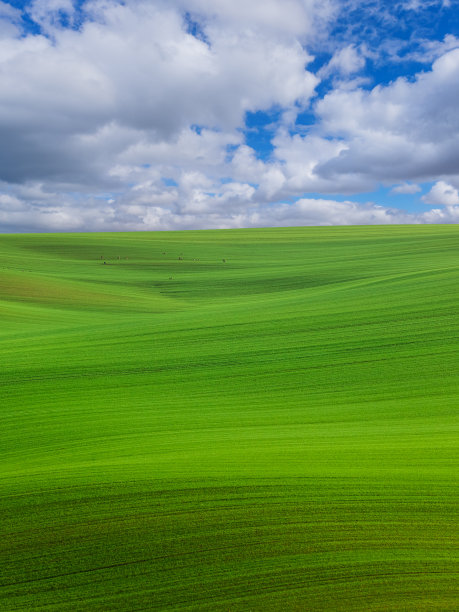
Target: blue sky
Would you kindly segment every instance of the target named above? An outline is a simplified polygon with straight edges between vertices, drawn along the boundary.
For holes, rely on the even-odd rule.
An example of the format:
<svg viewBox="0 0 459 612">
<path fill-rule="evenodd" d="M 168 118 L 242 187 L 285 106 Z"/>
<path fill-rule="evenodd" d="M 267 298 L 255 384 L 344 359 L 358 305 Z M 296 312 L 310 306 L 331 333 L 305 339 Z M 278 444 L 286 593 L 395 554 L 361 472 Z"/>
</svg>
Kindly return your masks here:
<svg viewBox="0 0 459 612">
<path fill-rule="evenodd" d="M 459 223 L 459 0 L 403 0 L 392 2 L 344 0 L 115 0 L 29 0 L 24 2 L 0 0 L 0 232 L 42 231 L 140 230 L 312 225 L 420 223 Z"/>
</svg>

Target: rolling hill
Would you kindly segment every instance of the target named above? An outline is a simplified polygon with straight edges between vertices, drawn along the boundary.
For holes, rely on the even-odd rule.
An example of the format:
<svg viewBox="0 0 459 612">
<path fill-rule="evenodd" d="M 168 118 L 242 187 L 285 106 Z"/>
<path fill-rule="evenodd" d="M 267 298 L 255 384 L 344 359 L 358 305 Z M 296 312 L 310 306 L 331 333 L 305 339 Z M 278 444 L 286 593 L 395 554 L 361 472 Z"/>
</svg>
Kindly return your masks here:
<svg viewBox="0 0 459 612">
<path fill-rule="evenodd" d="M 82 611 L 105 610 L 457 610 L 458 601 L 457 461 L 459 386 L 459 231 L 457 226 L 425 226 L 297 228 L 136 233 L 0 235 L 0 374 L 1 434 L 0 609 L 5 610 Z"/>
</svg>

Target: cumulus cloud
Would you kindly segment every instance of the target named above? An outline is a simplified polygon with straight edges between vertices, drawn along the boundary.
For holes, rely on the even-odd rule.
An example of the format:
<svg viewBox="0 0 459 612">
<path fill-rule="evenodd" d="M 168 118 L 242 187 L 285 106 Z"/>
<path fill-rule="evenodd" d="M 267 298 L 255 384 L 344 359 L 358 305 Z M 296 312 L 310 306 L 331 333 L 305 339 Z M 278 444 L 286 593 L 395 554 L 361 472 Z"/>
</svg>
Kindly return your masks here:
<svg viewBox="0 0 459 612">
<path fill-rule="evenodd" d="M 361 70 L 365 65 L 365 59 L 361 52 L 354 44 L 350 44 L 336 51 L 329 62 L 319 73 L 320 76 L 325 77 L 333 73 L 347 77 Z"/>
<path fill-rule="evenodd" d="M 2 230 L 158 229 L 310 224 L 448 222 L 456 218 L 458 150 L 459 47 L 453 35 L 418 45 L 421 58 L 434 64 L 410 79 L 402 78 L 371 88 L 364 74 L 368 62 L 379 62 L 379 51 L 360 41 L 329 36 L 346 11 L 358 13 L 363 7 L 354 0 L 233 0 L 88 0 L 84 4 L 68 0 L 29 0 L 23 12 L 0 0 L 0 226 Z M 371 191 L 375 186 L 396 184 L 393 193 L 415 194 L 424 182 L 436 183 L 423 202 L 447 207 L 415 216 L 374 204 L 363 205 L 332 200 L 337 195 Z M 247 113 L 269 111 L 275 115 L 266 156 L 248 142 L 246 127 Z M 380 3 L 366 2 L 364 7 L 381 22 L 394 23 L 396 11 L 422 11 L 421 3 L 398 3 L 390 11 Z M 314 63 L 314 52 L 330 52 L 323 66 Z M 314 117 L 309 126 L 300 124 L 301 115 Z M 32 30 L 25 27 L 26 21 L 36 24 Z M 351 32 L 344 22 L 343 33 Z"/>
<path fill-rule="evenodd" d="M 360 88 L 354 91 L 334 90 L 317 103 L 317 112 L 321 119 L 321 129 L 324 134 L 342 138 L 346 145 L 337 156 L 319 164 L 315 170 L 320 177 L 339 183 L 350 175 L 359 177 L 363 185 L 366 180 L 399 182 L 405 180 L 429 181 L 440 174 L 445 175 L 456 173 L 459 161 L 459 152 L 456 135 L 459 129 L 459 118 L 456 101 L 459 95 L 459 48 L 445 54 L 434 63 L 431 71 L 419 73 L 413 83 L 401 77 L 385 87 L 377 86 L 369 91 Z"/>
<path fill-rule="evenodd" d="M 86 175 L 95 165 L 102 184 L 106 180 L 109 165 L 128 148 L 159 148 L 163 142 L 171 143 L 184 131 L 195 125 L 203 125 L 210 129 L 231 133 L 224 146 L 234 144 L 234 131 L 243 125 L 246 111 L 305 104 L 313 93 L 318 79 L 305 69 L 310 57 L 296 39 L 272 38 L 265 32 L 224 30 L 217 24 L 209 25 L 207 32 L 210 45 L 189 33 L 181 13 L 161 2 L 149 3 L 141 1 L 124 5 L 114 2 L 90 2 L 87 9 L 94 20 L 88 20 L 79 30 L 55 29 L 54 40 L 40 35 L 10 40 L 1 64 L 0 125 L 3 135 L 0 153 L 0 179 L 14 182 L 45 178 L 71 183 L 79 174 Z M 50 3 L 36 0 L 31 6 L 31 15 L 41 22 L 72 8 L 71 2 L 60 0 Z M 110 148 L 104 145 L 110 138 Z"/>
<path fill-rule="evenodd" d="M 316 198 L 302 198 L 293 203 L 284 202 L 273 204 L 255 201 L 253 187 L 247 184 L 226 184 L 216 193 L 208 191 L 209 185 L 204 176 L 185 176 L 181 185 L 167 193 L 137 187 L 133 193 L 124 193 L 116 199 L 98 199 L 93 196 L 82 201 L 68 194 L 64 199 L 61 194 L 42 193 L 35 199 L 29 197 L 22 199 L 16 196 L 0 197 L 0 222 L 6 231 L 107 231 L 193 229 L 211 229 L 253 227 L 268 227 L 352 225 L 443 223 L 459 223 L 459 206 L 450 206 L 415 214 L 371 203 L 361 204 L 355 202 Z M 46 195 L 46 206 L 41 197 Z"/>
<path fill-rule="evenodd" d="M 435 205 L 454 206 L 459 205 L 459 190 L 444 181 L 438 181 L 422 199 L 427 204 Z"/>
<path fill-rule="evenodd" d="M 336 13 L 336 3 L 332 0 L 268 0 L 253 0 L 249 3 L 245 0 L 234 0 L 230 3 L 226 0 L 179 0 L 175 2 L 184 10 L 198 16 L 205 16 L 207 20 L 218 24 L 226 30 L 230 29 L 239 32 L 245 30 L 256 30 L 276 37 L 293 36 L 310 39 L 321 25 Z"/>
</svg>

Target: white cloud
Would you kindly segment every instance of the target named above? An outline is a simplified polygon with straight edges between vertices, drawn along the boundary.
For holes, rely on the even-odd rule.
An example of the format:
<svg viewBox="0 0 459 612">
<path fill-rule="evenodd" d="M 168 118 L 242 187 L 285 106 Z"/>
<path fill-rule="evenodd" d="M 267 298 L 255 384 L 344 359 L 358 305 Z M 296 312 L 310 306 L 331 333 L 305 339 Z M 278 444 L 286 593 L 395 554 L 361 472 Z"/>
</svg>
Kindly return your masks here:
<svg viewBox="0 0 459 612">
<path fill-rule="evenodd" d="M 287 36 L 308 37 L 315 36 L 318 28 L 336 13 L 336 2 L 332 0 L 251 0 L 233 0 L 229 2 L 225 0 L 178 0 L 177 4 L 187 11 L 200 15 L 204 15 L 207 20 L 212 20 L 227 30 L 231 30 L 235 32 L 248 31 L 259 31 L 277 38 Z"/>
<path fill-rule="evenodd" d="M 12 38 L 0 47 L 0 125 L 4 133 L 0 149 L 0 176 L 5 180 L 19 182 L 41 178 L 73 183 L 96 167 L 102 185 L 121 154 L 127 159 L 137 151 L 138 163 L 150 163 L 148 158 L 169 148 L 171 152 L 178 140 L 188 134 L 187 148 L 200 147 L 203 141 L 218 140 L 221 152 L 206 150 L 207 159 L 221 156 L 226 146 L 235 144 L 236 129 L 244 125 L 245 111 L 267 109 L 276 105 L 287 108 L 307 104 L 318 79 L 305 69 L 310 57 L 294 36 L 286 36 L 287 25 L 281 21 L 278 38 L 262 28 L 267 18 L 259 6 L 251 18 L 259 17 L 259 29 L 237 31 L 222 25 L 221 21 L 210 22 L 206 31 L 209 44 L 189 34 L 182 16 L 175 7 L 162 2 L 133 2 L 124 5 L 108 1 L 88 3 L 88 10 L 96 21 L 88 21 L 78 31 L 56 28 L 52 39 L 29 35 L 20 39 Z M 31 13 L 41 20 L 61 9 L 70 10 L 71 3 L 58 0 L 53 4 L 36 1 Z M 209 136 L 198 138 L 189 134 L 191 125 L 199 125 L 225 133 L 225 137 Z M 273 28 L 280 3 L 273 1 L 269 26 Z M 242 2 L 233 17 L 244 15 L 249 9 Z M 303 3 L 291 1 L 295 5 L 308 18 Z M 220 18 L 227 10 L 223 4 L 218 8 Z M 207 3 L 197 2 L 195 8 L 205 7 Z M 123 135 L 113 143 L 113 134 Z M 140 160 L 142 149 L 147 159 Z"/>
<path fill-rule="evenodd" d="M 312 60 L 311 45 L 323 41 L 327 23 L 335 21 L 343 7 L 360 3 L 313 0 L 173 0 L 90 0 L 79 8 L 73 0 L 34 0 L 29 6 L 29 17 L 41 27 L 41 35 L 21 32 L 21 13 L 0 0 L 0 156 L 1 226 L 6 229 L 164 229 L 192 227 L 237 227 L 243 225 L 422 222 L 429 218 L 448 222 L 456 216 L 458 149 L 459 50 L 454 36 L 422 46 L 424 58 L 437 59 L 431 68 L 411 81 L 403 79 L 370 90 L 359 74 L 368 58 L 376 62 L 379 56 L 362 43 L 340 40 L 327 66 L 315 76 L 309 69 Z M 424 201 L 450 206 L 427 216 L 409 215 L 372 204 L 364 205 L 327 199 L 333 195 L 372 190 L 376 184 L 396 184 L 393 193 L 417 193 L 421 181 L 438 181 Z M 245 142 L 243 131 L 247 111 L 276 110 L 281 118 L 272 130 L 274 150 L 262 160 Z M 312 108 L 320 122 L 301 131 L 294 123 L 301 111 L 311 112 L 310 103 L 320 79 L 330 76 L 334 89 Z M 381 10 L 379 3 L 367 3 L 368 10 Z M 328 194 L 324 199 L 304 196 L 317 193 Z"/>
<path fill-rule="evenodd" d="M 402 184 L 394 186 L 391 191 L 391 193 L 400 194 L 415 194 L 420 192 L 421 190 L 420 186 L 414 183 L 402 183 Z"/>
<path fill-rule="evenodd" d="M 360 51 L 354 44 L 350 44 L 336 51 L 329 62 L 319 73 L 319 75 L 325 77 L 334 73 L 347 77 L 363 69 L 365 65 L 365 59 Z"/>
<path fill-rule="evenodd" d="M 401 3 L 405 10 L 418 11 L 425 8 L 433 6 L 448 7 L 451 5 L 451 0 L 403 0 Z"/>
<path fill-rule="evenodd" d="M 18 22 L 21 20 L 21 12 L 20 10 L 5 2 L 0 0 L 0 19 L 8 19 L 9 21 Z"/>
<path fill-rule="evenodd" d="M 60 28 L 62 23 L 62 17 L 65 16 L 71 23 L 75 10 L 72 0 L 33 0 L 27 9 L 27 11 L 31 19 L 41 26 L 42 30 L 51 33 Z"/>
<path fill-rule="evenodd" d="M 459 48 L 459 38 L 451 34 L 446 34 L 443 40 L 432 40 L 419 38 L 418 42 L 418 49 L 404 54 L 403 57 L 403 61 L 414 61 L 420 63 L 430 64 L 437 59 L 449 51 L 455 49 Z"/>
<path fill-rule="evenodd" d="M 459 223 L 459 206 L 450 206 L 440 209 L 435 209 L 419 214 L 412 214 L 371 203 L 361 204 L 350 201 L 339 202 L 331 199 L 303 198 L 292 204 L 284 203 L 270 204 L 254 201 L 254 188 L 246 184 L 231 183 L 221 186 L 218 193 L 211 195 L 208 191 L 209 184 L 205 177 L 200 176 L 184 177 L 182 186 L 154 194 L 150 189 L 137 188 L 133 193 L 121 195 L 117 200 L 99 200 L 89 197 L 83 202 L 67 197 L 63 200 L 61 194 L 57 199 L 52 193 L 46 206 L 37 201 L 33 203 L 14 196 L 0 198 L 0 222 L 6 231 L 45 231 L 158 230 L 212 228 L 233 228 L 242 227 L 356 225 L 424 223 Z M 183 201 L 181 193 L 187 192 L 189 197 Z"/>
<path fill-rule="evenodd" d="M 24 203 L 18 198 L 5 193 L 6 194 L 0 194 L 0 211 L 4 212 L 9 211 L 15 211 L 20 210 L 24 208 Z"/>
<path fill-rule="evenodd" d="M 444 181 L 438 181 L 422 199 L 426 204 L 435 205 L 454 206 L 459 205 L 459 190 Z"/>
<path fill-rule="evenodd" d="M 401 78 L 385 87 L 377 86 L 370 91 L 359 89 L 352 91 L 334 90 L 317 103 L 317 111 L 322 120 L 321 129 L 323 135 L 342 139 L 345 145 L 338 155 L 320 163 L 315 170 L 318 176 L 336 184 L 345 183 L 346 177 L 353 176 L 362 181 L 362 187 L 369 181 L 397 182 L 401 180 L 429 181 L 440 175 L 456 174 L 459 161 L 459 150 L 457 146 L 457 134 L 459 130 L 459 117 L 456 100 L 459 96 L 459 48 L 445 54 L 434 63 L 431 71 L 420 73 L 414 82 Z"/>
<path fill-rule="evenodd" d="M 21 29 L 20 31 L 21 12 L 10 5 L 0 0 L 0 55 L 5 40 L 15 37 L 20 35 Z"/>
</svg>

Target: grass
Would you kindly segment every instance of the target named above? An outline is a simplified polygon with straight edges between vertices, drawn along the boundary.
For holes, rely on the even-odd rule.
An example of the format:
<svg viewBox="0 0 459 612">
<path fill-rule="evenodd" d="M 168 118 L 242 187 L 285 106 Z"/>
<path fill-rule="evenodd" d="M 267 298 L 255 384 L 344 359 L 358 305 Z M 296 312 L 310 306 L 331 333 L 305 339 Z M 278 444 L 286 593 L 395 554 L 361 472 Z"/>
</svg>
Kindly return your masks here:
<svg viewBox="0 0 459 612">
<path fill-rule="evenodd" d="M 2 610 L 84 611 L 101 610 L 456 610 L 458 603 L 457 458 L 459 386 L 459 232 L 457 226 L 303 228 L 145 233 L 22 235 L 0 235 L 0 363 L 1 439 L 0 606 Z"/>
</svg>

